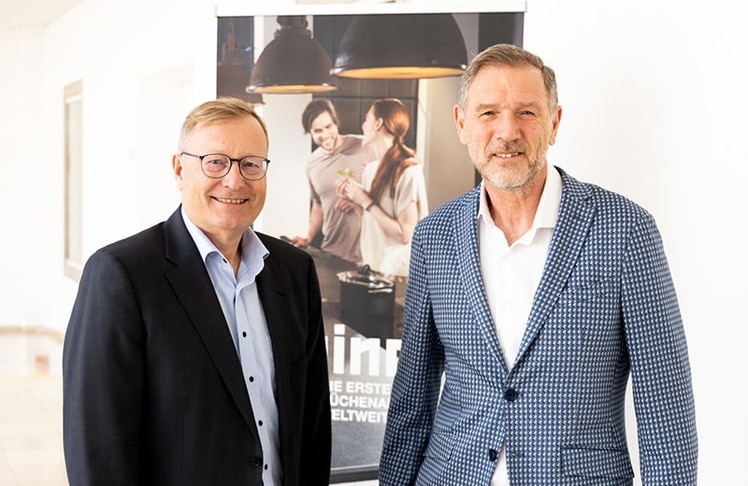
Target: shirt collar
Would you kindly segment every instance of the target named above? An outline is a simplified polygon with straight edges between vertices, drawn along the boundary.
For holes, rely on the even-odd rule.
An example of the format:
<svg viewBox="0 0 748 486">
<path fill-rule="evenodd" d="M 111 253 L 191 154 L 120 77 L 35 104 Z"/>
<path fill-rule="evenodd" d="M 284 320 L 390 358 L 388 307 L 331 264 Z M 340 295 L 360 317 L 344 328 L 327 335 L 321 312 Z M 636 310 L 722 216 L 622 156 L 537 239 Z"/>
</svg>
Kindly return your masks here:
<svg viewBox="0 0 748 486">
<path fill-rule="evenodd" d="M 242 247 L 241 256 L 241 260 L 246 269 L 256 275 L 261 271 L 264 266 L 264 260 L 270 253 L 251 228 L 247 228 L 242 235 L 241 243 Z M 215 253 L 223 257 L 218 249 L 215 245 L 200 228 L 195 225 L 187 215 L 182 206 L 181 214 L 187 229 L 189 233 L 196 245 L 204 263 L 206 263 L 209 255 Z"/>
<path fill-rule="evenodd" d="M 555 228 L 556 221 L 561 200 L 562 188 L 561 176 L 554 166 L 548 166 L 546 179 L 543 190 L 533 222 L 532 228 L 527 233 L 533 233 L 540 228 Z M 485 223 L 495 227 L 495 225 L 489 211 L 487 195 L 484 183 L 481 181 L 481 193 L 478 213 L 477 218 Z"/>
</svg>

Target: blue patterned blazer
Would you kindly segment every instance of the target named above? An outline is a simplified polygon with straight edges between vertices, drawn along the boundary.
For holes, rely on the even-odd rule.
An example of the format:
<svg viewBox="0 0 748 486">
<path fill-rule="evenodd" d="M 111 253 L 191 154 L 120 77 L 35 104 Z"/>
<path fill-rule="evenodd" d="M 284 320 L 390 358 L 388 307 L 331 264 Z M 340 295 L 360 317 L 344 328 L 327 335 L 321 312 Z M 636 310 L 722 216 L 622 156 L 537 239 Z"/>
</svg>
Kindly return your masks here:
<svg viewBox="0 0 748 486">
<path fill-rule="evenodd" d="M 510 368 L 504 362 L 481 279 L 478 250 L 477 217 L 481 189 L 477 188 L 450 202 L 419 223 L 413 237 L 403 342 L 390 405 L 379 472 L 381 485 L 489 485 L 502 442 L 506 448 L 511 486 L 631 485 L 634 473 L 628 452 L 624 420 L 625 390 L 631 375 L 639 443 L 641 474 L 644 485 L 697 485 L 697 436 L 687 346 L 676 296 L 660 236 L 652 216 L 628 199 L 590 184 L 580 183 L 558 168 L 562 178 L 562 197 L 556 226 L 543 272 L 517 358 Z"/>
</svg>

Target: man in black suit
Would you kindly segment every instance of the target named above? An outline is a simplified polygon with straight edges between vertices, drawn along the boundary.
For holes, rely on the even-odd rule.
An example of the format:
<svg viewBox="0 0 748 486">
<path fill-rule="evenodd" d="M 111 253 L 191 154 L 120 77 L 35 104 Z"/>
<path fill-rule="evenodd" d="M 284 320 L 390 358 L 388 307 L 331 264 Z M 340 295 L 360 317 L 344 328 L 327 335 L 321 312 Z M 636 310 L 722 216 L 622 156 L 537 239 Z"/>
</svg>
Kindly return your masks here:
<svg viewBox="0 0 748 486">
<path fill-rule="evenodd" d="M 237 99 L 223 98 L 197 106 L 187 117 L 182 128 L 179 153 L 173 156 L 173 172 L 183 203 L 167 221 L 95 252 L 86 264 L 66 334 L 63 353 L 63 404 L 65 457 L 70 485 L 262 485 L 325 485 L 329 483 L 331 437 L 327 365 L 319 286 L 312 259 L 305 252 L 249 228 L 265 204 L 268 140 L 265 125 L 249 104 Z"/>
</svg>

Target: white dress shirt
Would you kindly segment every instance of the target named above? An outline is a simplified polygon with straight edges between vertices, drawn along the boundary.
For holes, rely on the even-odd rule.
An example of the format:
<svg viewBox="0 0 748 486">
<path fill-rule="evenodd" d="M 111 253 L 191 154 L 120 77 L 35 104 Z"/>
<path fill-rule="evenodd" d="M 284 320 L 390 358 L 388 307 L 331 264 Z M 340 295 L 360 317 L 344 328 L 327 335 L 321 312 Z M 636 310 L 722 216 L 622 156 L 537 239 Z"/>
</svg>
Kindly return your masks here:
<svg viewBox="0 0 748 486">
<path fill-rule="evenodd" d="M 242 236 L 240 265 L 236 277 L 232 266 L 209 239 L 186 215 L 182 209 L 182 215 L 189 232 L 195 242 L 204 262 L 222 309 L 241 364 L 244 378 L 261 442 L 264 457 L 263 484 L 269 486 L 282 485 L 282 473 L 279 450 L 278 410 L 275 400 L 275 373 L 272 346 L 263 308 L 257 290 L 256 277 L 264 267 L 264 260 L 269 253 L 252 229 L 247 229 Z"/>
<path fill-rule="evenodd" d="M 489 210 L 485 187 L 481 186 L 481 197 L 478 216 L 479 256 L 484 287 L 504 359 L 508 369 L 512 368 L 523 337 L 537 287 L 540 281 L 555 225 L 561 199 L 561 178 L 557 170 L 549 165 L 546 180 L 532 226 L 527 232 L 509 247 L 503 232 L 494 223 Z M 491 486 L 509 486 L 505 449 L 502 445 Z"/>
</svg>

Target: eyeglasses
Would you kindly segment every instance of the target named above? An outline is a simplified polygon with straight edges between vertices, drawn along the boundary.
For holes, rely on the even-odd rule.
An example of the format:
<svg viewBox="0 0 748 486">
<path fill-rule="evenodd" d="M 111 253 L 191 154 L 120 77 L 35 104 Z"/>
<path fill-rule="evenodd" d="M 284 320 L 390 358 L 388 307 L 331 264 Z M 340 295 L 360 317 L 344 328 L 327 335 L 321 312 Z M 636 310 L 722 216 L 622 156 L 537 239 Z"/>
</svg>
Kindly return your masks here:
<svg viewBox="0 0 748 486">
<path fill-rule="evenodd" d="M 265 175 L 270 161 L 266 158 L 259 156 L 250 155 L 240 159 L 234 159 L 224 154 L 216 153 L 201 155 L 197 155 L 186 152 L 181 152 L 179 156 L 184 155 L 200 159 L 201 169 L 205 176 L 216 179 L 225 177 L 231 170 L 232 163 L 236 162 L 239 168 L 240 174 L 247 180 L 253 181 L 262 179 Z"/>
</svg>

